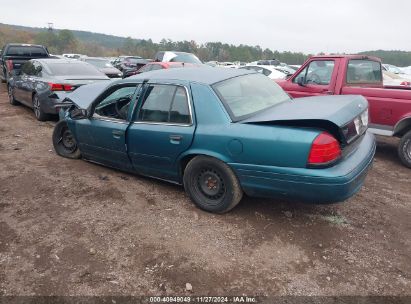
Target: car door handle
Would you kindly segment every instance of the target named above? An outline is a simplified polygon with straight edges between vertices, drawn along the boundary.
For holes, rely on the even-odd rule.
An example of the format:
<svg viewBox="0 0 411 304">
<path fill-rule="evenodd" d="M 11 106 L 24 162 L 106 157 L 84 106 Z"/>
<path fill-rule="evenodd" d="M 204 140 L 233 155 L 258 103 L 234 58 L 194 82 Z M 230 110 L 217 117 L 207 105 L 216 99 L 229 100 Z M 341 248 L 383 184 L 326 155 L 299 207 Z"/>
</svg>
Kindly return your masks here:
<svg viewBox="0 0 411 304">
<path fill-rule="evenodd" d="M 112 133 L 113 137 L 117 139 L 121 137 L 123 134 L 124 136 L 124 131 L 117 130 L 113 130 Z"/>
<path fill-rule="evenodd" d="M 170 140 L 170 143 L 175 144 L 179 144 L 183 138 L 183 136 L 179 135 L 171 135 L 169 136 Z"/>
</svg>

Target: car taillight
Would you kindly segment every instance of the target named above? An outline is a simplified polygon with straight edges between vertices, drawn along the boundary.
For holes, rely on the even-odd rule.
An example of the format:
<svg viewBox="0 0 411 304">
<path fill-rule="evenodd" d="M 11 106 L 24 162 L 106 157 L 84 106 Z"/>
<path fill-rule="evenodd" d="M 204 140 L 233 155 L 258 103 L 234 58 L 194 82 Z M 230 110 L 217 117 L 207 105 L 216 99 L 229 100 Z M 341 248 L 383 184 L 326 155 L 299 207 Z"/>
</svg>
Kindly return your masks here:
<svg viewBox="0 0 411 304">
<path fill-rule="evenodd" d="M 308 159 L 308 166 L 318 166 L 325 165 L 329 164 L 341 157 L 341 149 L 339 144 L 337 140 L 333 136 L 326 132 L 323 132 L 317 136 L 312 143 L 310 153 Z"/>
<path fill-rule="evenodd" d="M 48 83 L 51 91 L 71 91 L 75 88 L 73 86 L 64 84 Z"/>
<path fill-rule="evenodd" d="M 6 63 L 7 68 L 9 72 L 13 70 L 13 64 L 12 60 L 7 60 Z"/>
<path fill-rule="evenodd" d="M 403 81 L 400 85 L 407 86 L 411 86 L 411 82 L 407 81 Z"/>
</svg>

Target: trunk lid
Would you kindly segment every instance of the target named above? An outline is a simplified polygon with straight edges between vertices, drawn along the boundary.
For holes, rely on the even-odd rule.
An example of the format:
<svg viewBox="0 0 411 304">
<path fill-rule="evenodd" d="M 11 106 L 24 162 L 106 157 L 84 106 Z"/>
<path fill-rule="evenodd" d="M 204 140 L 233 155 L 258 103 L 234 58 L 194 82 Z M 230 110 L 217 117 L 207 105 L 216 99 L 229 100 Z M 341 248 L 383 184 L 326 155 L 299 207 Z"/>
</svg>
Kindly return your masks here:
<svg viewBox="0 0 411 304">
<path fill-rule="evenodd" d="M 255 115 L 252 117 L 240 122 L 245 123 L 275 125 L 283 125 L 288 126 L 317 128 L 326 130 L 335 136 L 343 145 L 347 145 L 363 134 L 366 130 L 368 125 L 368 102 L 364 97 L 357 95 L 343 95 L 339 96 L 320 96 L 294 99 L 280 104 Z"/>
</svg>

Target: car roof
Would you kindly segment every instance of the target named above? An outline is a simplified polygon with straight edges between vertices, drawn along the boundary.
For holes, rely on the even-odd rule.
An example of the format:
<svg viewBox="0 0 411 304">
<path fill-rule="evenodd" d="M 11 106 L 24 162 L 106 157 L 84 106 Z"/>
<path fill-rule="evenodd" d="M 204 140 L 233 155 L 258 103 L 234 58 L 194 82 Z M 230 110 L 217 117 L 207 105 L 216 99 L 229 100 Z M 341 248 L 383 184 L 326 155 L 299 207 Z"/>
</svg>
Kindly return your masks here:
<svg viewBox="0 0 411 304">
<path fill-rule="evenodd" d="M 212 67 L 194 68 L 189 67 L 189 68 L 174 69 L 170 69 L 151 71 L 132 76 L 126 79 L 133 80 L 179 80 L 183 81 L 196 82 L 211 85 L 227 79 L 243 75 L 252 74 L 256 74 L 256 72 L 252 71 L 236 69 L 232 69 Z"/>
<path fill-rule="evenodd" d="M 85 62 L 77 60 L 60 58 L 42 58 L 40 59 L 33 59 L 36 61 L 47 64 L 51 62 L 53 63 L 62 64 L 70 63 L 71 64 L 86 64 Z"/>
</svg>

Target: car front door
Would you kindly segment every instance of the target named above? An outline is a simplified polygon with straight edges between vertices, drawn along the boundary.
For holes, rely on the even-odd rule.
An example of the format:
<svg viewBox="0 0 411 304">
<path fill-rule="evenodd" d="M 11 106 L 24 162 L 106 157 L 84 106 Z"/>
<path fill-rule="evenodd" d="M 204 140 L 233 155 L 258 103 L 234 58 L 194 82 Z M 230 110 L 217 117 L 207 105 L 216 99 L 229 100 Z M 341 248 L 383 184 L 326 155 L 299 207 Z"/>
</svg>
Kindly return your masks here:
<svg viewBox="0 0 411 304">
<path fill-rule="evenodd" d="M 126 139 L 126 132 L 130 122 L 128 118 L 129 112 L 131 105 L 136 98 L 137 84 L 122 84 L 109 88 L 99 99 L 94 106 L 91 118 L 76 120 L 74 126 L 77 141 L 81 152 L 84 158 L 112 167 L 128 171 L 132 171 L 132 166 L 129 158 L 127 154 Z"/>
<path fill-rule="evenodd" d="M 177 181 L 179 175 L 177 163 L 178 156 L 189 148 L 192 142 L 195 128 L 195 123 L 192 111 L 190 92 L 188 85 L 170 84 L 148 84 L 145 89 L 136 112 L 133 116 L 132 121 L 127 133 L 127 143 L 129 156 L 136 171 L 148 175 L 164 179 Z"/>
<path fill-rule="evenodd" d="M 331 59 L 325 60 L 313 60 L 301 71 L 298 74 L 294 75 L 284 88 L 286 92 L 295 98 L 322 95 L 333 95 L 334 84 L 337 72 L 335 68 L 335 60 Z"/>
</svg>

